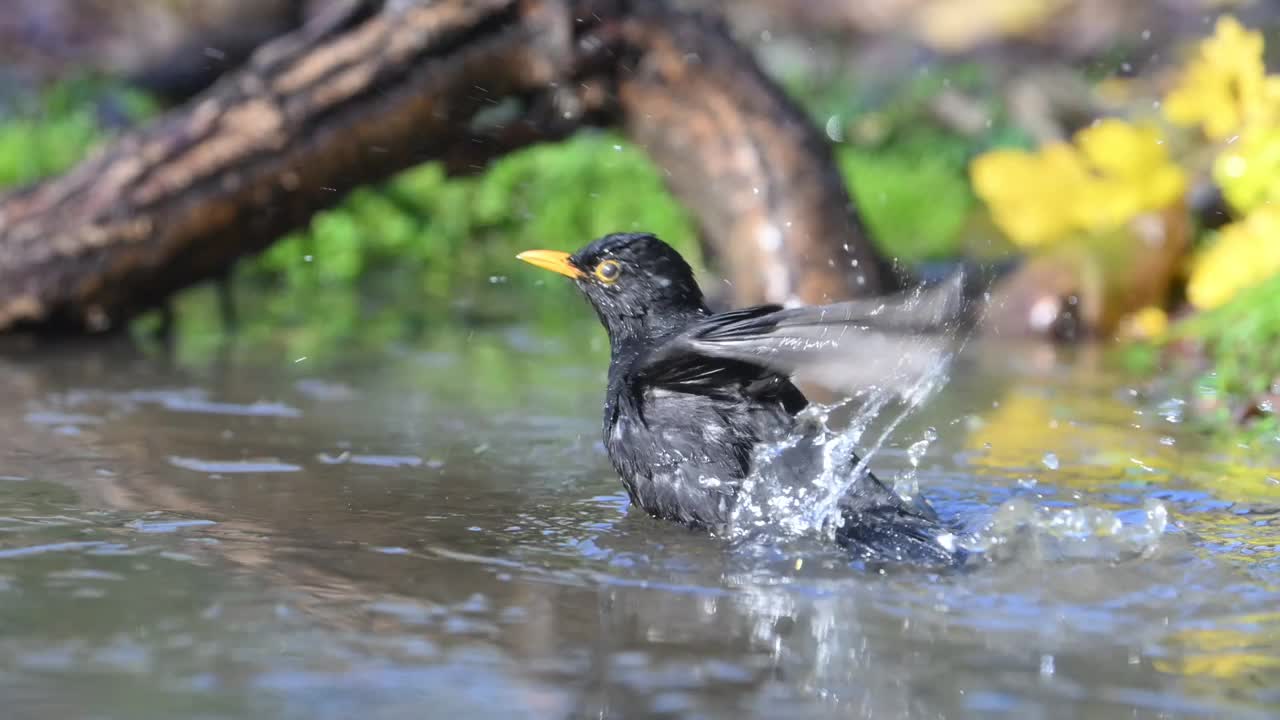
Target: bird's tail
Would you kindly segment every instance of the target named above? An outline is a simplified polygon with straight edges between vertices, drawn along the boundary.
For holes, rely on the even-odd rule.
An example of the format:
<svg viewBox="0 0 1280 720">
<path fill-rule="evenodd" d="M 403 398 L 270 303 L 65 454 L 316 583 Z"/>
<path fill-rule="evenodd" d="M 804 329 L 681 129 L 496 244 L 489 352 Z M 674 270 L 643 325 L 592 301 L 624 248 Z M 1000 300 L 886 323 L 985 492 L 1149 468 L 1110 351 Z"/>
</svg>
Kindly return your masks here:
<svg viewBox="0 0 1280 720">
<path fill-rule="evenodd" d="M 958 538 L 935 515 L 915 512 L 908 506 L 892 503 L 868 507 L 844 508 L 842 515 L 844 523 L 836 532 L 837 542 L 852 553 L 856 559 L 874 563 L 881 562 L 889 563 L 955 567 L 963 563 L 966 553 L 958 545 Z"/>
</svg>

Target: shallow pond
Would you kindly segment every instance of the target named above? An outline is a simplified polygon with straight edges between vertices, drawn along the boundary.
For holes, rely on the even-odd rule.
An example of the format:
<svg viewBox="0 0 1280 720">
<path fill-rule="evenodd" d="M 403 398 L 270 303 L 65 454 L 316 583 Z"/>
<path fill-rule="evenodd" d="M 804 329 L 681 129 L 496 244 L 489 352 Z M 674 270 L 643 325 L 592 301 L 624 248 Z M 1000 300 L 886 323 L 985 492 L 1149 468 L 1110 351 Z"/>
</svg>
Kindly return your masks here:
<svg viewBox="0 0 1280 720">
<path fill-rule="evenodd" d="M 542 334 L 523 328 L 488 327 L 444 333 L 370 358 L 278 357 L 234 350 L 200 365 L 105 345 L 5 351 L 0 369 L 0 693 L 7 718 L 162 718 L 693 717 L 1275 717 L 1280 708 L 1280 472 L 1248 459 L 1276 456 L 1277 448 L 1210 448 L 1183 428 L 1180 405 L 1141 397 L 1089 356 L 1062 359 L 1039 349 L 976 346 L 957 364 L 943 393 L 897 428 L 871 464 L 886 479 L 912 473 L 943 514 L 963 524 L 990 555 L 959 574 L 868 570 L 814 540 L 745 550 L 632 513 L 598 442 L 604 360 L 597 327 Z"/>
</svg>

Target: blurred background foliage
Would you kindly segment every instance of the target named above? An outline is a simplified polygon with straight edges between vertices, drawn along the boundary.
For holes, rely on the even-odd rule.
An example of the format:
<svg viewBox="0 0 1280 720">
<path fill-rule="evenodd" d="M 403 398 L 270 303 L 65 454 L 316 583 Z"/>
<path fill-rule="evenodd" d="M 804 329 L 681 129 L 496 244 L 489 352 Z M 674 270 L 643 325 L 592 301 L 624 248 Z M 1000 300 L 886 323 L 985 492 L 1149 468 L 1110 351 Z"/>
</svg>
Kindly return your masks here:
<svg viewBox="0 0 1280 720">
<path fill-rule="evenodd" d="M 1211 427 L 1275 430 L 1274 405 L 1280 395 L 1280 77 L 1267 72 L 1269 17 L 1267 2 L 1188 2 L 1190 20 L 1175 28 L 1171 1 L 1136 7 L 1093 0 L 798 2 L 781 14 L 777 4 L 760 0 L 733 6 L 733 25 L 833 143 L 840 167 L 879 249 L 906 266 L 958 258 L 1066 258 L 1103 276 L 1108 335 L 1125 339 L 1118 356 L 1127 366 L 1171 387 L 1194 388 L 1195 407 Z M 659 171 L 639 149 L 611 131 L 589 131 L 564 142 L 510 154 L 476 177 L 448 178 L 438 163 L 416 167 L 379 186 L 361 189 L 236 269 L 233 280 L 242 336 L 310 355 L 354 343 L 371 349 L 414 337 L 444 318 L 476 322 L 532 321 L 548 327 L 573 324 L 586 314 L 564 312 L 572 289 L 516 267 L 512 255 L 529 247 L 573 248 L 607 231 L 642 229 L 656 232 L 698 263 L 697 234 L 689 215 L 667 194 Z M 110 134 L 157 112 L 163 104 L 113 75 L 76 72 L 47 73 L 27 85 L 0 80 L 0 186 L 18 186 L 71 165 Z M 221 327 L 215 290 L 203 287 L 178 298 L 184 340 L 196 355 L 213 345 Z M 155 314 L 137 325 L 143 336 L 162 322 Z M 1153 236 L 1166 250 L 1151 261 Z M 1169 275 L 1151 286 L 1151 274 Z"/>
<path fill-rule="evenodd" d="M 441 163 L 426 163 L 378 186 L 357 190 L 331 210 L 317 214 L 307 229 L 285 236 L 259 256 L 242 263 L 235 275 L 238 294 L 251 294 L 254 317 L 263 315 L 262 303 L 277 309 L 268 325 L 307 321 L 317 302 L 334 302 L 332 291 L 356 289 L 364 298 L 326 322 L 334 340 L 359 327 L 367 335 L 366 313 L 403 304 L 407 326 L 447 313 L 493 314 L 510 307 L 491 291 L 495 284 L 540 289 L 520 294 L 522 316 L 553 322 L 573 289 L 517 268 L 511 258 L 522 249 L 545 246 L 572 249 L 606 232 L 644 229 L 665 238 L 701 268 L 696 227 L 663 186 L 659 171 L 641 150 L 613 131 L 584 131 L 563 143 L 529 148 L 500 158 L 484 173 L 469 177 L 447 177 Z M 907 264 L 956 256 L 960 249 L 961 230 L 978 205 L 965 175 L 976 146 L 973 140 L 931 123 L 914 122 L 934 88 L 979 77 L 977 67 L 961 65 L 919 75 L 887 100 L 863 95 L 851 106 L 848 93 L 855 79 L 845 75 L 822 79 L 798 77 L 787 84 L 835 138 L 857 133 L 868 116 L 885 129 L 837 144 L 837 159 L 881 250 Z M 0 142 L 7 151 L 0 155 L 0 185 L 18 185 L 66 168 L 117 129 L 154 111 L 157 105 L 138 92 L 104 78 L 78 78 L 56 84 L 0 115 Z M 990 136 L 1018 137 L 1015 130 L 1001 125 Z M 398 334 L 388 326 L 380 339 Z"/>
</svg>

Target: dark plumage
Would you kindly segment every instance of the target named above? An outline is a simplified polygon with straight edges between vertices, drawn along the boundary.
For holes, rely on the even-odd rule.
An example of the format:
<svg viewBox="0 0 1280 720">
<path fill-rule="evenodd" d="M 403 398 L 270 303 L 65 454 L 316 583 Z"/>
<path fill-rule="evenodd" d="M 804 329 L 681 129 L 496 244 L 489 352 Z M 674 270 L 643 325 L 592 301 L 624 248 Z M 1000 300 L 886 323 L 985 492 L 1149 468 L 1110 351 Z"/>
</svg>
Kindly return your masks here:
<svg viewBox="0 0 1280 720">
<path fill-rule="evenodd" d="M 797 415 L 809 402 L 790 378 L 806 374 L 835 387 L 847 387 L 866 381 L 865 372 L 849 370 L 878 363 L 884 371 L 886 357 L 870 362 L 866 353 L 893 352 L 895 368 L 918 361 L 889 339 L 917 327 L 934 327 L 957 311 L 958 294 L 950 287 L 909 305 L 877 300 L 785 309 L 771 304 L 715 314 L 708 309 L 690 267 L 673 249 L 651 234 L 611 234 L 595 241 L 573 254 L 534 250 L 520 255 L 526 262 L 572 277 L 593 306 L 610 337 L 611 357 L 604 413 L 604 443 L 632 501 L 652 516 L 717 531 L 729 523 L 742 481 L 752 472 L 753 451 L 759 443 L 782 439 L 797 429 Z M 840 501 L 843 522 L 836 537 L 862 559 L 952 564 L 957 558 L 943 538 L 950 533 L 923 501 L 908 503 L 868 472 Z M 809 482 L 819 466 L 815 445 L 808 457 L 787 461 L 788 481 Z"/>
</svg>

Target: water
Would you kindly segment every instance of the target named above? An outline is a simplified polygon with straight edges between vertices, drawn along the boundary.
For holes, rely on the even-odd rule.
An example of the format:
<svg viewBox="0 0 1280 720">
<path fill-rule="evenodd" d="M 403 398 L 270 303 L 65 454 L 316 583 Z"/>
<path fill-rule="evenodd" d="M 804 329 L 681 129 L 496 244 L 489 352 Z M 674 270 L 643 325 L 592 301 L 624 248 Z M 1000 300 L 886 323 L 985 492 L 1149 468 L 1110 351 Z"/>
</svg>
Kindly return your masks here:
<svg viewBox="0 0 1280 720">
<path fill-rule="evenodd" d="M 1254 459 L 1276 447 L 1228 453 L 1188 433 L 1177 405 L 1144 401 L 1086 357 L 1070 360 L 1001 347 L 970 347 L 939 394 L 905 418 L 886 412 L 864 430 L 858 451 L 884 437 L 869 465 L 901 489 L 925 494 L 984 557 L 966 572 L 867 571 L 805 534 L 746 549 L 632 514 L 598 442 L 604 354 L 596 327 L 545 336 L 519 328 L 459 329 L 369 359 L 230 351 L 207 362 L 175 362 L 117 347 L 79 346 L 46 353 L 13 350 L 0 359 L 0 690 L 7 718 L 126 718 L 735 717 L 1018 718 L 1273 717 L 1280 712 L 1280 490 L 1276 469 Z"/>
</svg>

